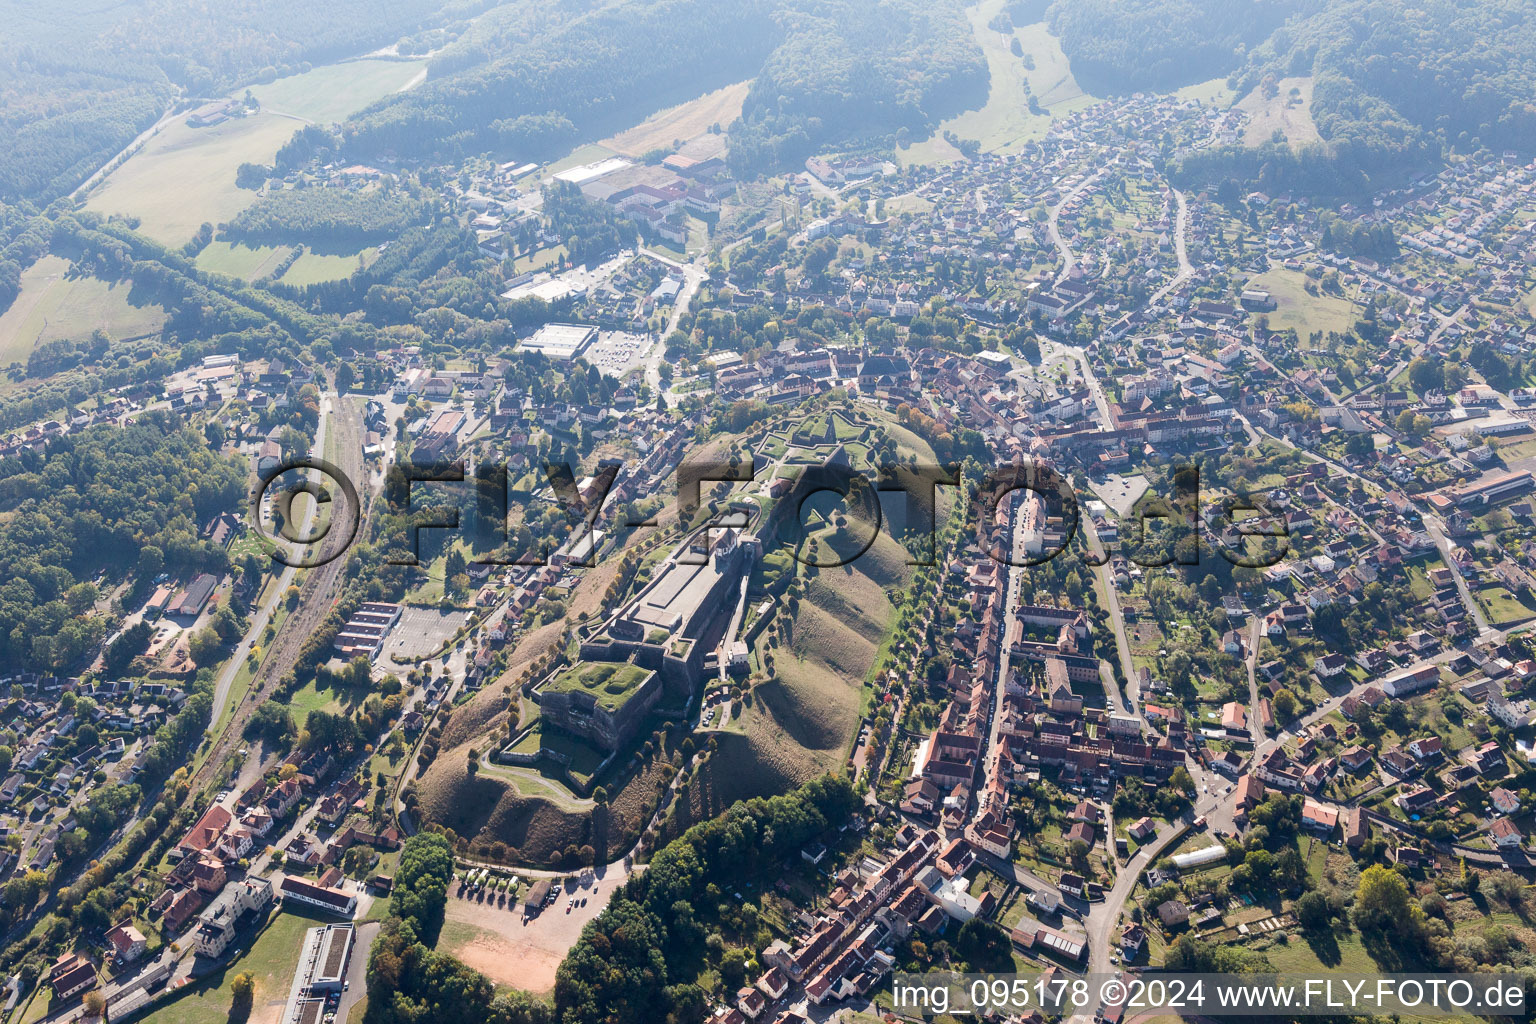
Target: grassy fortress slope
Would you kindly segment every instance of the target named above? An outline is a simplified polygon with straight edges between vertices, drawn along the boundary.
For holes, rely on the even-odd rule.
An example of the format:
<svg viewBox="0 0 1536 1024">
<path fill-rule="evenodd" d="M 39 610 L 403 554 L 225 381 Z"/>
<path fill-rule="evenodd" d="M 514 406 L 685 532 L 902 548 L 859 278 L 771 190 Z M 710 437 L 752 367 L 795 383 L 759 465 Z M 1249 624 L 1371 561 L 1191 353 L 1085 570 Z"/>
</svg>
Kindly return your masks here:
<svg viewBox="0 0 1536 1024">
<path fill-rule="evenodd" d="M 422 815 L 482 844 L 504 843 L 511 857 L 534 863 L 556 862 L 566 846 L 591 844 L 610 860 L 629 848 L 652 810 L 680 731 L 648 757 L 636 752 L 660 718 L 647 710 L 637 731 L 597 779 L 610 796 L 606 809 L 570 792 L 562 764 L 509 773 L 486 757 L 478 774 L 465 770 L 468 750 L 554 751 L 578 777 L 593 772 L 609 753 L 553 723 L 552 702 L 577 698 L 589 703 L 596 718 L 633 704 L 639 709 L 661 677 L 659 708 L 719 685 L 715 666 L 705 669 L 699 645 L 677 643 L 682 630 L 654 599 L 662 591 L 686 592 L 689 571 L 663 561 L 606 622 L 594 624 L 582 635 L 583 657 L 578 664 L 535 682 L 531 698 L 493 684 L 453 714 L 442 751 L 418 783 Z M 746 603 L 750 644 L 748 676 L 728 684 L 743 693 L 735 714 L 729 696 L 709 724 L 693 732 L 696 748 L 713 739 L 716 747 L 695 779 L 681 789 L 673 828 L 713 814 L 741 798 L 779 793 L 844 763 L 871 692 L 866 685 L 888 639 L 896 595 L 910 580 L 909 553 L 886 526 L 860 555 L 870 532 L 855 519 L 838 526 L 834 508 L 809 511 L 800 558 L 815 544 L 820 563 L 852 558 L 845 566 L 808 567 L 761 525 L 762 549 L 751 569 Z M 930 447 L 887 415 L 840 410 L 816 414 L 790 413 L 743 435 L 712 438 L 707 454 L 724 457 L 732 449 L 757 456 L 755 483 L 734 490 L 731 501 L 753 498 L 766 512 L 777 506 L 767 492 L 775 479 L 823 461 L 839 449 L 861 467 L 875 442 L 891 442 L 899 459 L 932 459 Z M 515 742 L 506 741 L 504 709 L 514 700 L 520 703 L 521 722 Z M 709 600 L 735 606 L 737 590 L 733 582 Z M 663 662 L 697 677 L 669 684 Z M 659 660 L 647 663 L 635 654 L 645 647 Z M 616 644 L 611 653 L 597 652 L 592 645 Z"/>
</svg>

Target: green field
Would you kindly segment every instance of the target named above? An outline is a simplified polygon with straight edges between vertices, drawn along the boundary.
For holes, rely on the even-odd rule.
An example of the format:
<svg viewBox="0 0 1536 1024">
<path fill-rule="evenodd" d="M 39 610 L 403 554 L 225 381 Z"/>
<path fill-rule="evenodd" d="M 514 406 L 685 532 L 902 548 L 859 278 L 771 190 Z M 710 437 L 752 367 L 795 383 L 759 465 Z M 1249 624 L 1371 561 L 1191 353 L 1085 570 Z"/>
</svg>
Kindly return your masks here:
<svg viewBox="0 0 1536 1024">
<path fill-rule="evenodd" d="M 958 158 L 959 153 L 944 137 L 945 131 L 979 143 L 983 152 L 1012 152 L 1045 133 L 1052 116 L 1067 113 L 1094 102 L 1077 83 L 1057 39 L 1049 34 L 1043 22 L 1001 33 L 988 25 L 1004 7 L 1003 0 L 984 0 L 966 11 L 976 38 L 988 61 L 989 85 L 987 102 L 978 109 L 966 111 L 943 122 L 932 136 L 899 152 L 903 163 L 945 162 Z M 1030 111 L 1026 84 L 1043 110 L 1042 114 Z M 1016 38 L 1025 56 L 1015 56 L 1010 46 Z"/>
<path fill-rule="evenodd" d="M 374 250 L 370 249 L 361 253 L 349 254 L 334 254 L 305 251 L 279 279 L 282 283 L 299 287 L 306 285 L 347 278 L 371 260 Z"/>
<path fill-rule="evenodd" d="M 216 240 L 203 249 L 195 261 L 200 269 L 250 281 L 266 277 L 280 264 L 290 250 L 285 246 L 253 246 L 221 240 Z"/>
<path fill-rule="evenodd" d="M 264 109 L 323 124 L 341 120 L 387 94 L 398 91 L 415 81 L 426 66 L 425 61 L 355 60 L 320 67 L 309 72 L 282 78 L 268 84 L 255 86 L 251 90 Z"/>
<path fill-rule="evenodd" d="M 1352 327 L 1358 317 L 1355 305 L 1349 299 L 1325 294 L 1313 295 L 1307 293 L 1304 286 L 1307 279 L 1303 272 L 1278 267 L 1253 277 L 1244 287 L 1267 290 L 1277 307 L 1266 314 L 1270 331 L 1279 331 L 1293 327 L 1303 340 L 1313 332 L 1322 332 L 1324 336 L 1331 332 L 1344 333 Z"/>
<path fill-rule="evenodd" d="M 1491 624 L 1497 627 L 1527 620 L 1536 617 L 1536 609 L 1518 599 L 1503 587 L 1497 584 L 1490 584 L 1477 588 L 1474 592 L 1475 597 L 1482 606 Z"/>
<path fill-rule="evenodd" d="M 611 711 L 623 706 L 652 673 L 648 670 L 629 663 L 607 662 L 592 662 L 574 666 L 556 676 L 545 688 L 549 692 L 585 691 L 593 695 L 601 707 Z"/>
<path fill-rule="evenodd" d="M 605 755 L 580 739 L 562 733 L 555 729 L 546 729 L 543 723 L 536 723 L 519 741 L 513 749 L 516 753 L 529 754 L 544 751 L 560 755 L 567 759 L 572 774 L 584 779 L 594 774 L 602 764 Z"/>
<path fill-rule="evenodd" d="M 300 125 L 294 119 L 261 113 L 205 128 L 191 128 L 181 118 L 168 124 L 138 152 L 113 172 L 87 202 L 85 208 L 106 214 L 122 214 L 140 218 L 140 232 L 162 243 L 179 246 L 189 240 L 204 222 L 215 224 L 229 220 L 252 204 L 258 193 L 235 186 L 235 173 L 242 162 L 270 163 L 276 153 Z"/>
<path fill-rule="evenodd" d="M 1194 100 L 1203 104 L 1221 107 L 1229 106 L 1233 99 L 1233 92 L 1228 87 L 1224 78 L 1218 78 L 1187 86 L 1176 91 L 1174 95 L 1182 100 Z"/>
<path fill-rule="evenodd" d="M 69 278 L 69 261 L 51 255 L 42 257 L 22 274 L 20 294 L 0 318 L 0 365 L 26 360 L 36 345 L 60 339 L 84 339 L 98 328 L 117 339 L 138 337 L 159 331 L 165 320 L 164 310 L 156 305 L 135 305 L 130 302 L 131 285 L 124 283 L 110 283 L 91 277 Z"/>
</svg>

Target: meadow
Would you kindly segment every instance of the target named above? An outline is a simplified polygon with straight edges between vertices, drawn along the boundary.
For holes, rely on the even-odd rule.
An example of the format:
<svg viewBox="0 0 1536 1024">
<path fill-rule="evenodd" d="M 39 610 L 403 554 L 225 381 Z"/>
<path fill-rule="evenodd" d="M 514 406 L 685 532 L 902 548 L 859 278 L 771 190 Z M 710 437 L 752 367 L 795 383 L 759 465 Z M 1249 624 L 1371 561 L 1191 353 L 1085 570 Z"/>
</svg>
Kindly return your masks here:
<svg viewBox="0 0 1536 1024">
<path fill-rule="evenodd" d="M 987 59 L 989 72 L 988 100 L 982 107 L 958 114 L 941 123 L 932 136 L 898 152 L 902 161 L 911 164 L 946 162 L 960 158 L 960 153 L 945 137 L 947 133 L 978 142 L 983 153 L 1009 153 L 1044 135 L 1052 116 L 1069 113 L 1095 101 L 1077 83 L 1057 40 L 1041 22 L 1000 32 L 988 24 L 1004 9 L 1003 0 L 986 0 L 967 11 L 976 38 Z M 1029 94 L 1034 95 L 1041 112 L 1032 112 L 1029 105 Z M 1017 41 L 1023 56 L 1011 51 Z"/>
<path fill-rule="evenodd" d="M 115 339 L 135 338 L 158 332 L 167 318 L 161 306 L 149 304 L 135 305 L 130 300 L 131 284 L 111 283 L 91 277 L 70 277 L 70 262 L 52 254 L 39 259 L 21 275 L 21 293 L 0 318 L 0 365 L 26 361 L 37 345 L 61 339 L 84 339 L 99 328 Z"/>
</svg>

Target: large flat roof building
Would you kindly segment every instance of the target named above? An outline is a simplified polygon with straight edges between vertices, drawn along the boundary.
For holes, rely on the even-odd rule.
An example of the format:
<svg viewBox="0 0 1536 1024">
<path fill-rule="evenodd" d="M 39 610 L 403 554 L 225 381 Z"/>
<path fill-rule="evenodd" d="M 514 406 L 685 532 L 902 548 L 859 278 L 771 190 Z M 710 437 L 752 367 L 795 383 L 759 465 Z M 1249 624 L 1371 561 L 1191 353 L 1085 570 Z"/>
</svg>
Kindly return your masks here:
<svg viewBox="0 0 1536 1024">
<path fill-rule="evenodd" d="M 540 327 L 531 337 L 518 342 L 518 350 L 528 352 L 539 352 L 554 360 L 567 362 L 576 359 L 595 339 L 598 332 L 596 327 L 583 325 L 550 323 Z"/>
</svg>

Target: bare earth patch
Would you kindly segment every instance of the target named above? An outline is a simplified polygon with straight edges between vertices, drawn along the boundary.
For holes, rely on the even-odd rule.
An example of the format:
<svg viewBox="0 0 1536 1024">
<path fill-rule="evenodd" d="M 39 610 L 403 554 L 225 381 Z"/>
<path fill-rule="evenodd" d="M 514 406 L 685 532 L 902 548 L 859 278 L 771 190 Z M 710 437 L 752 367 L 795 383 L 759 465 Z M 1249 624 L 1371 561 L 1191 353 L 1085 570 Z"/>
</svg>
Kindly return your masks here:
<svg viewBox="0 0 1536 1024">
<path fill-rule="evenodd" d="M 586 905 L 567 912 L 565 894 L 538 916 L 524 923 L 522 907 L 499 907 L 449 895 L 441 947 L 500 986 L 510 986 L 541 995 L 553 991 L 557 967 L 579 937 L 584 926 L 601 912 L 615 888 L 625 879 L 621 867 L 609 867 L 595 889 L 588 887 L 576 890 L 577 899 L 586 897 Z"/>
</svg>

